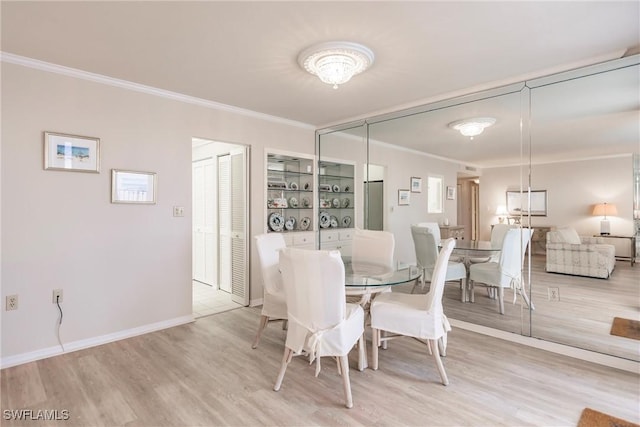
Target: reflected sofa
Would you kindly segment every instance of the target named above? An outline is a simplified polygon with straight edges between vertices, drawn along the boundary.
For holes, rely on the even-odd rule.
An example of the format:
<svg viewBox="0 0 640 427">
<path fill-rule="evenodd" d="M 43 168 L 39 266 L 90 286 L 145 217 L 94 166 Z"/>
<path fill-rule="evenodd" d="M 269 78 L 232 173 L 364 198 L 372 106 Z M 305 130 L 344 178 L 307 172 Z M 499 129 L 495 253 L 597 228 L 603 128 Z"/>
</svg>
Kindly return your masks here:
<svg viewBox="0 0 640 427">
<path fill-rule="evenodd" d="M 557 229 L 547 232 L 546 251 L 546 271 L 550 272 L 608 279 L 615 268 L 615 247 L 604 243 L 604 239 L 598 237 L 580 236 L 572 229 Z"/>
</svg>

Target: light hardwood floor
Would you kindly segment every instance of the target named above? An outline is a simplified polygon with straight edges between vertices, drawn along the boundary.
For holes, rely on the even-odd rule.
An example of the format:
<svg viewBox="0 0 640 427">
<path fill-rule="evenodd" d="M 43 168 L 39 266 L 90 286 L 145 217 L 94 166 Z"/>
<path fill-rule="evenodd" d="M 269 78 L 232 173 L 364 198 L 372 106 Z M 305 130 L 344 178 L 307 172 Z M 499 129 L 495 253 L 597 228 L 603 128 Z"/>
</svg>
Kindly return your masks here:
<svg viewBox="0 0 640 427">
<path fill-rule="evenodd" d="M 575 426 L 583 409 L 589 407 L 636 423 L 640 422 L 639 376 L 633 374 L 459 329 L 451 331 L 445 365 L 450 381 L 447 387 L 441 385 L 434 362 L 427 354 L 424 345 L 412 339 L 395 340 L 380 355 L 380 370 L 357 371 L 357 350 L 350 355 L 350 376 L 355 407 L 347 410 L 343 404 L 342 384 L 333 361 L 323 358 L 321 376 L 314 378 L 314 367 L 302 358 L 293 358 L 279 393 L 272 390 L 282 358 L 285 333 L 279 325 L 268 325 L 257 350 L 250 349 L 259 320 L 259 308 L 242 308 L 202 318 L 193 323 L 2 370 L 1 375 L 1 406 L 3 411 L 20 409 L 69 411 L 70 420 L 54 422 L 2 420 L 2 426 L 39 426 L 48 425 L 83 426 L 261 426 L 269 425 L 432 426 Z"/>
<path fill-rule="evenodd" d="M 532 291 L 531 298 L 536 308 L 530 314 L 526 306 L 522 304 L 522 298 L 518 296 L 516 304 L 512 304 L 513 294 L 510 290 L 505 290 L 505 315 L 499 315 L 496 300 L 490 299 L 484 287 L 475 287 L 475 303 L 460 303 L 460 288 L 454 283 L 446 284 L 443 303 L 447 317 L 519 334 L 529 335 L 529 324 L 531 324 L 531 336 L 546 340 L 611 355 L 635 361 L 640 361 L 640 342 L 636 340 L 610 335 L 611 325 L 614 317 L 621 317 L 640 321 L 640 263 L 632 267 L 628 261 L 617 261 L 613 274 L 609 279 L 601 279 L 550 273 L 545 272 L 545 255 L 534 255 L 532 259 Z M 561 301 L 557 302 L 548 301 L 547 287 L 558 287 Z"/>
</svg>

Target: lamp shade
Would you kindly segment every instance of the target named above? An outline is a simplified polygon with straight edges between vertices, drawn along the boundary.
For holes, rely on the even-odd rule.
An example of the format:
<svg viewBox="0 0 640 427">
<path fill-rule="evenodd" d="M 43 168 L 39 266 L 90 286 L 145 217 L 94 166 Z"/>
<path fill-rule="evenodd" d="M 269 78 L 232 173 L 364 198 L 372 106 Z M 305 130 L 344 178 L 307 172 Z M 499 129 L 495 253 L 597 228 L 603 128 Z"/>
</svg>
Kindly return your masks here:
<svg viewBox="0 0 640 427">
<path fill-rule="evenodd" d="M 496 209 L 495 214 L 497 216 L 507 216 L 508 214 L 508 212 L 505 205 L 498 205 Z"/>
<path fill-rule="evenodd" d="M 596 204 L 594 207 L 592 214 L 594 216 L 614 216 L 618 215 L 617 208 L 615 204 L 601 203 L 603 204 Z"/>
</svg>

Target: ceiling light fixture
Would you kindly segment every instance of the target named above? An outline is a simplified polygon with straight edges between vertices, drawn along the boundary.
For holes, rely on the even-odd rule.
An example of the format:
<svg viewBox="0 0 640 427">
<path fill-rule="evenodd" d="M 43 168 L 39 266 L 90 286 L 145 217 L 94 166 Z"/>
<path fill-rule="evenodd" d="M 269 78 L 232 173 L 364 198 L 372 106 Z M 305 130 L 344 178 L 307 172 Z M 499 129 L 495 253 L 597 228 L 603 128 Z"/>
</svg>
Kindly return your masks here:
<svg viewBox="0 0 640 427">
<path fill-rule="evenodd" d="M 475 136 L 480 135 L 484 130 L 486 128 L 496 123 L 496 118 L 486 117 L 478 117 L 476 118 L 472 118 L 461 120 L 456 121 L 448 124 L 448 126 L 460 132 L 462 135 L 467 136 L 471 139 Z"/>
<path fill-rule="evenodd" d="M 298 57 L 298 62 L 302 68 L 310 73 L 319 77 L 321 81 L 333 85 L 334 89 L 350 80 L 353 76 L 364 71 L 372 65 L 374 61 L 374 54 L 370 49 L 362 45 L 356 43 L 339 41 L 337 42 L 327 42 L 312 46 L 302 51 Z"/>
</svg>

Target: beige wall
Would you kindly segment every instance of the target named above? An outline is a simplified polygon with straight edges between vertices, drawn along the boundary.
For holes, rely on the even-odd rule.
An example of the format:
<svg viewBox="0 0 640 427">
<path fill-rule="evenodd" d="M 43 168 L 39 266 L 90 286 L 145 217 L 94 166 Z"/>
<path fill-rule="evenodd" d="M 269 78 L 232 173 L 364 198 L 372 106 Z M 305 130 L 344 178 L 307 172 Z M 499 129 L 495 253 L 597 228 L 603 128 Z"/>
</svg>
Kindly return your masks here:
<svg viewBox="0 0 640 427">
<path fill-rule="evenodd" d="M 272 147 L 306 153 L 314 153 L 314 131 L 312 127 L 268 120 L 172 100 L 161 97 L 2 62 L 2 283 L 2 302 L 6 295 L 19 294 L 19 310 L 1 312 L 2 330 L 2 367 L 58 353 L 60 349 L 56 336 L 57 308 L 52 302 L 52 289 L 64 289 L 64 318 L 60 334 L 67 350 L 90 345 L 191 320 L 191 139 L 196 137 L 251 146 L 251 232 L 262 232 L 264 228 L 263 207 L 264 147 Z M 53 131 L 101 138 L 101 173 L 95 174 L 43 170 L 43 131 Z M 157 205 L 123 205 L 110 203 L 110 172 L 112 168 L 151 171 L 158 173 Z M 251 263 L 251 300 L 262 298 L 262 290 L 256 265 Z M 172 206 L 185 206 L 185 218 L 172 218 Z"/>
<path fill-rule="evenodd" d="M 605 202 L 617 204 L 618 216 L 610 218 L 612 234 L 633 235 L 632 209 L 633 205 L 633 180 L 632 157 L 628 156 L 537 165 L 531 165 L 531 190 L 548 190 L 548 217 L 532 217 L 532 226 L 572 226 L 582 235 L 599 234 L 601 217 L 595 217 L 591 215 L 594 204 Z M 518 189 L 520 185 L 520 167 L 484 169 L 480 182 L 480 226 L 482 231 L 481 238 L 487 240 L 490 235 L 490 225 L 498 222 L 494 214 L 497 204 L 505 204 L 505 192 L 509 189 Z M 526 178 L 527 169 L 524 173 Z"/>
</svg>

